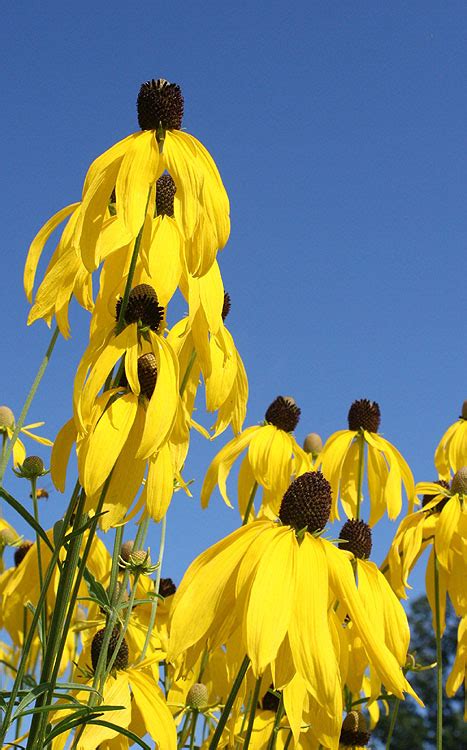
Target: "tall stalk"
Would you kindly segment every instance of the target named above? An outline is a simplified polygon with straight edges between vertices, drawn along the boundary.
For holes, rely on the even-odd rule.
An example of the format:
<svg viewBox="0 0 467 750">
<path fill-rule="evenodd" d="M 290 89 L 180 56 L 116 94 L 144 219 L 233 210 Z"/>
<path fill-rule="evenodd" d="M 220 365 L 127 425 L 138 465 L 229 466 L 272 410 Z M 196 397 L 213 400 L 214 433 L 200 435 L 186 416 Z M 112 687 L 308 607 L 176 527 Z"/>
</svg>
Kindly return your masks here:
<svg viewBox="0 0 467 750">
<path fill-rule="evenodd" d="M 435 604 L 435 624 L 436 630 L 435 634 L 436 640 L 437 670 L 437 712 L 436 735 L 436 750 L 442 750 L 443 738 L 443 674 L 441 634 L 440 600 L 439 583 L 439 562 L 435 551 L 433 548 L 434 560 L 434 582 Z"/>
</svg>

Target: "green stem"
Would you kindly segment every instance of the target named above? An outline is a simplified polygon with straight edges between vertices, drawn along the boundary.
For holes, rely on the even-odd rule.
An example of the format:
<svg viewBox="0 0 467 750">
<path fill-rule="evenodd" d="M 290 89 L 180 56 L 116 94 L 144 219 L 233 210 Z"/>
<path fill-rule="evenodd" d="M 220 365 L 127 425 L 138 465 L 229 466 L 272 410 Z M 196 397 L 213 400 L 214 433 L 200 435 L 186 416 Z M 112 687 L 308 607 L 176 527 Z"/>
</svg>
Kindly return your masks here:
<svg viewBox="0 0 467 750">
<path fill-rule="evenodd" d="M 49 683 L 54 670 L 54 664 L 60 642 L 64 634 L 64 624 L 70 599 L 70 595 L 77 568 L 82 540 L 84 532 L 72 538 L 69 543 L 64 563 L 61 570 L 61 574 L 56 596 L 55 605 L 51 621 L 48 641 L 44 656 L 39 684 Z M 33 716 L 28 739 L 27 748 L 42 747 L 48 720 L 47 713 L 38 712 Z M 86 496 L 82 490 L 72 529 L 77 530 L 83 524 L 83 511 L 86 500 Z M 49 689 L 39 696 L 35 704 L 35 709 L 45 705 L 48 699 L 52 699 L 55 686 L 51 685 Z"/>
<path fill-rule="evenodd" d="M 154 586 L 154 592 L 155 596 L 151 604 L 151 609 L 144 645 L 140 657 L 138 661 L 143 661 L 145 657 L 149 645 L 155 622 L 159 598 L 158 597 L 159 592 L 163 559 L 165 547 L 166 534 L 167 518 L 165 514 L 161 522 L 161 534 L 159 547 L 158 564 Z"/>
<path fill-rule="evenodd" d="M 286 741 L 284 745 L 284 749 L 282 750 L 288 750 L 288 748 L 291 742 L 293 735 L 292 730 L 289 730 L 289 732 Z"/>
<path fill-rule="evenodd" d="M 396 722 L 400 704 L 400 699 L 396 698 L 390 722 L 387 739 L 386 741 L 385 750 L 389 750 L 390 748 L 392 737 Z"/>
<path fill-rule="evenodd" d="M 208 750 L 215 750 L 217 747 L 220 740 L 234 702 L 250 664 L 250 660 L 248 656 L 245 656 L 237 674 L 228 697 L 209 746 Z"/>
<path fill-rule="evenodd" d="M 15 425 L 12 437 L 7 447 L 2 456 L 0 464 L 0 485 L 2 483 L 6 468 L 14 446 L 21 430 L 23 426 L 30 407 L 44 374 L 51 357 L 59 332 L 58 325 L 54 331 L 47 349 L 25 402 L 19 418 Z"/>
<path fill-rule="evenodd" d="M 259 676 L 256 681 L 256 682 L 253 694 L 248 723 L 243 745 L 243 750 L 247 750 L 249 746 L 253 729 L 259 695 L 261 687 L 262 677 L 263 676 Z"/>
<path fill-rule="evenodd" d="M 199 711 L 195 709 L 193 711 L 190 738 L 189 750 L 194 750 L 195 744 L 195 738 L 196 726 L 199 715 Z"/>
<path fill-rule="evenodd" d="M 359 451 L 358 474 L 357 501 L 356 512 L 356 520 L 360 520 L 360 509 L 362 498 L 363 473 L 364 467 L 364 457 L 365 443 L 363 433 L 360 432 L 357 438 L 359 442 Z"/>
<path fill-rule="evenodd" d="M 119 316 L 116 328 L 116 335 L 120 334 L 126 324 L 125 321 L 125 314 L 127 306 L 136 267 L 139 252 L 141 243 L 144 226 L 144 220 L 143 223 L 136 238 L 134 248 L 131 259 L 127 279 L 120 309 Z M 151 187 L 148 192 L 144 216 L 146 216 L 151 191 Z"/>
<path fill-rule="evenodd" d="M 436 647 L 437 661 L 437 717 L 436 750 L 442 750 L 443 736 L 442 737 L 443 723 L 443 673 L 441 635 L 440 597 L 439 584 L 439 564 L 435 549 L 433 550 L 434 558 L 434 582 L 435 604 Z"/>
<path fill-rule="evenodd" d="M 255 497 L 258 487 L 258 483 L 255 481 L 251 491 L 247 506 L 245 512 L 242 523 L 242 525 L 247 525 L 251 511 L 254 506 L 254 501 Z"/>
<path fill-rule="evenodd" d="M 194 348 L 191 353 L 189 361 L 183 377 L 179 390 L 179 395 L 182 396 L 186 387 L 188 380 L 190 374 L 196 359 L 196 351 Z"/>
<path fill-rule="evenodd" d="M 42 559 L 41 542 L 39 533 L 36 530 L 36 541 L 38 565 L 39 587 L 41 591 L 43 587 L 43 570 Z M 31 491 L 33 506 L 34 517 L 37 523 L 40 524 L 37 496 L 37 478 L 33 477 L 30 481 L 31 485 Z M 47 605 L 43 609 L 40 625 L 42 648 L 43 653 L 45 654 L 47 634 Z"/>
<path fill-rule="evenodd" d="M 284 711 L 283 693 L 281 693 L 279 704 L 277 709 L 274 723 L 268 745 L 267 750 L 274 750 L 276 745 L 278 732 L 280 724 Z"/>
</svg>

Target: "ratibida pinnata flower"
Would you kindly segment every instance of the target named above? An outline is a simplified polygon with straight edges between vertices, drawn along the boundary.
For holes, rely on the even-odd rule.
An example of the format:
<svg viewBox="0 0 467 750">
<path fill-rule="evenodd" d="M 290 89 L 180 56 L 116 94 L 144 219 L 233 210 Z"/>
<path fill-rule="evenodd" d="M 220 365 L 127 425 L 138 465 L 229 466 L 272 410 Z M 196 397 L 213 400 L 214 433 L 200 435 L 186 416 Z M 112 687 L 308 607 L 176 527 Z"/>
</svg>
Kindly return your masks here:
<svg viewBox="0 0 467 750">
<path fill-rule="evenodd" d="M 340 647 L 339 631 L 345 618 L 349 617 L 362 642 L 368 661 L 386 688 L 402 699 L 405 691 L 415 696 L 401 669 L 401 648 L 390 651 L 394 644 L 389 636 L 369 625 L 373 621 L 367 608 L 370 594 L 363 596 L 357 588 L 352 565 L 352 554 L 336 547 L 321 536 L 329 517 L 332 502 L 330 484 L 320 472 L 307 472 L 292 482 L 283 497 L 277 521 L 257 520 L 242 527 L 201 554 L 189 567 L 174 597 L 171 620 L 168 660 L 182 664 L 187 652 L 191 661 L 206 647 L 214 649 L 237 632 L 244 651 L 250 659 L 253 675 L 257 677 L 270 670 L 275 689 L 283 689 L 285 709 L 297 741 L 303 717 L 307 711 L 312 712 L 315 736 L 324 744 L 333 738 L 331 747 L 337 746 L 341 723 L 343 678 L 341 674 L 338 654 Z"/>
</svg>

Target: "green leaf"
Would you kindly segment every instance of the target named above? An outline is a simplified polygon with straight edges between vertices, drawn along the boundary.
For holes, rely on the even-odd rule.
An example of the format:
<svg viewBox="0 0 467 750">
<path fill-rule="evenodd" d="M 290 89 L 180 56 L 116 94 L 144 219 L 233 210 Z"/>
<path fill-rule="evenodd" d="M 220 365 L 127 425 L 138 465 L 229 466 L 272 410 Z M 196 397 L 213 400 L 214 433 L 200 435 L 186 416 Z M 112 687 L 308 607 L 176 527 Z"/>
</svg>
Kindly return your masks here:
<svg viewBox="0 0 467 750">
<path fill-rule="evenodd" d="M 13 497 L 2 487 L 0 487 L 0 496 L 31 526 L 51 550 L 53 553 L 54 549 L 44 530 L 31 514 L 26 510 L 22 504 Z"/>
<path fill-rule="evenodd" d="M 102 607 L 110 607 L 111 603 L 108 595 L 105 589 L 101 583 L 97 581 L 89 569 L 85 567 L 84 574 L 84 578 L 88 588 L 91 598 L 98 602 Z"/>
<path fill-rule="evenodd" d="M 140 747 L 144 750 L 152 750 L 150 746 L 134 733 L 128 729 L 117 725 L 107 721 L 98 718 L 89 721 L 88 724 L 92 724 L 104 726 L 117 731 L 130 739 Z"/>
<path fill-rule="evenodd" d="M 56 549 L 62 546 L 63 542 L 63 535 L 64 521 L 61 519 L 54 524 L 53 529 L 53 535 L 54 545 Z"/>
<path fill-rule="evenodd" d="M 21 712 L 40 695 L 45 692 L 50 688 L 50 683 L 42 683 L 34 688 L 26 694 L 24 698 L 20 702 L 17 707 L 15 712 L 12 715 L 12 720 L 18 717 Z"/>
</svg>

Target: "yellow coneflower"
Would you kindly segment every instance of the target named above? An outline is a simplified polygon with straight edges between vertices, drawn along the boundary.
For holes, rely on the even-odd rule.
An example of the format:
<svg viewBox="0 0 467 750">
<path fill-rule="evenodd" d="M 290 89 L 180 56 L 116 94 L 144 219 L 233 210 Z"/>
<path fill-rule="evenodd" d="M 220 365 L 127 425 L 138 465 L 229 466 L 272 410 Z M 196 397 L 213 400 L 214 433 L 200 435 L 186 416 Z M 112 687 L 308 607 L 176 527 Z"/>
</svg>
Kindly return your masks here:
<svg viewBox="0 0 467 750">
<path fill-rule="evenodd" d="M 459 419 L 448 428 L 442 437 L 435 452 L 435 465 L 440 478 L 450 482 L 451 476 L 451 472 L 456 473 L 459 469 L 467 464 L 467 401 L 464 401 Z"/>
<path fill-rule="evenodd" d="M 13 412 L 8 406 L 4 405 L 0 407 L 0 431 L 4 442 L 12 439 L 15 428 L 15 417 Z M 49 447 L 53 445 L 52 441 L 35 434 L 31 430 L 44 425 L 44 422 L 36 422 L 25 426 L 21 428 L 20 432 L 38 443 Z M 26 450 L 22 441 L 18 437 L 13 447 L 13 463 L 15 467 L 23 463 L 26 457 Z"/>
<path fill-rule="evenodd" d="M 407 463 L 397 449 L 378 433 L 380 422 L 380 411 L 378 403 L 362 399 L 352 403 L 348 415 L 349 429 L 339 431 L 330 436 L 323 449 L 319 461 L 322 471 L 331 483 L 334 499 L 331 520 L 339 519 L 338 504 L 339 494 L 344 511 L 349 518 L 359 518 L 365 459 L 365 446 L 367 450 L 367 474 L 370 506 L 369 511 L 369 525 L 374 526 L 380 519 L 386 510 L 390 519 L 396 519 L 402 508 L 401 482 L 404 486 L 411 510 L 413 504 L 414 486 L 413 476 Z"/>
<path fill-rule="evenodd" d="M 218 484 L 220 493 L 228 506 L 232 507 L 227 494 L 226 481 L 235 461 L 247 447 L 248 452 L 243 461 L 243 474 L 247 476 L 247 485 L 257 483 L 262 487 L 273 492 L 280 497 L 288 486 L 293 475 L 298 475 L 310 467 L 309 456 L 300 448 L 292 434 L 298 423 L 301 411 L 292 398 L 279 396 L 268 407 L 263 424 L 247 428 L 222 448 L 208 468 L 201 492 L 201 500 L 203 507 L 207 506 L 214 487 Z M 250 493 L 242 491 L 240 500 L 242 504 L 245 495 Z"/>
<path fill-rule="evenodd" d="M 342 710 L 342 684 L 335 643 L 334 616 L 328 612 L 329 602 L 340 602 L 340 611 L 349 616 L 362 641 L 369 661 L 384 685 L 400 698 L 405 690 L 414 695 L 400 668 L 398 651 L 394 655 L 385 641 L 385 635 L 367 624 L 372 621 L 356 585 L 350 555 L 319 536 L 329 517 L 331 502 L 331 486 L 320 472 L 307 472 L 294 481 L 284 495 L 279 514 L 280 524 L 267 520 L 260 520 L 243 526 L 199 556 L 188 569 L 174 597 L 171 622 L 168 660 L 177 660 L 189 649 L 191 659 L 207 645 L 212 649 L 225 642 L 238 627 L 244 651 L 250 657 L 253 674 L 257 677 L 270 668 L 275 688 L 284 690 L 284 705 L 294 733 L 298 739 L 305 697 L 312 706 L 317 737 L 336 736 Z"/>
</svg>

